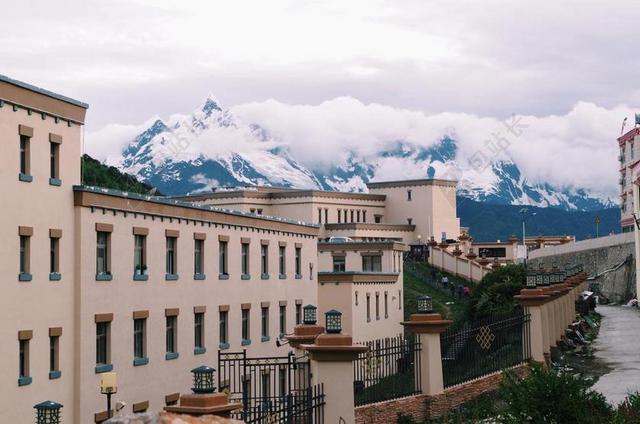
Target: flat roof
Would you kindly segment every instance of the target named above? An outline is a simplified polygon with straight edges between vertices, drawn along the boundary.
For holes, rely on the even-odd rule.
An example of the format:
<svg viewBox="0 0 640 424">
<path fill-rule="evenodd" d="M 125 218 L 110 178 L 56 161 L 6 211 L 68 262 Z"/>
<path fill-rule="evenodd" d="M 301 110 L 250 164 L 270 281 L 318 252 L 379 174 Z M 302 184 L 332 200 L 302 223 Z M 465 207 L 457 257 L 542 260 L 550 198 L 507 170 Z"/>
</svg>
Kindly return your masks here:
<svg viewBox="0 0 640 424">
<path fill-rule="evenodd" d="M 453 186 L 454 188 L 457 184 L 457 180 L 451 180 L 431 178 L 425 178 L 423 179 L 399 180 L 370 182 L 366 184 L 368 188 L 400 187 L 409 186 L 417 186 L 440 185 Z"/>
<path fill-rule="evenodd" d="M 386 200 L 386 195 L 355 192 L 330 191 L 310 189 L 300 189 L 262 186 L 254 186 L 235 189 L 224 189 L 206 193 L 197 193 L 181 196 L 172 196 L 172 198 L 193 201 L 210 199 L 229 198 L 250 198 L 273 199 L 303 197 L 344 198 L 377 201 L 382 201 Z"/>
<path fill-rule="evenodd" d="M 43 88 L 38 87 L 28 83 L 14 79 L 4 75 L 0 74 L 0 81 L 2 81 L 22 88 L 47 96 L 86 109 L 90 108 L 88 104 L 71 98 L 48 90 Z"/>
</svg>

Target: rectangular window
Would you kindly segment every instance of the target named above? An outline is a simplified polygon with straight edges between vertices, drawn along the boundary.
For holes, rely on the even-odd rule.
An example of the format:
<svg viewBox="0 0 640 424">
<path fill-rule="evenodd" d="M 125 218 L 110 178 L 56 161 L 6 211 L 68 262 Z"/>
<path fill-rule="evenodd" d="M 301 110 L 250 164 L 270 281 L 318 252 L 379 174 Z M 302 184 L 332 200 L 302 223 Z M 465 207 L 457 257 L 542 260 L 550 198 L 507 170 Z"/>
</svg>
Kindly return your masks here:
<svg viewBox="0 0 640 424">
<path fill-rule="evenodd" d="M 269 338 L 269 307 L 262 307 L 261 310 L 261 334 L 263 341 Z"/>
<path fill-rule="evenodd" d="M 375 304 L 376 320 L 380 320 L 380 298 L 379 293 L 376 293 L 375 296 Z"/>
<path fill-rule="evenodd" d="M 256 213 L 258 214 L 256 215 L 262 215 L 263 211 L 263 209 L 257 209 Z"/>
<path fill-rule="evenodd" d="M 334 256 L 333 259 L 333 272 L 345 272 L 345 256 Z"/>
<path fill-rule="evenodd" d="M 359 210 L 356 211 L 357 219 L 358 224 L 360 221 L 361 211 Z"/>
<path fill-rule="evenodd" d="M 286 276 L 286 247 L 284 246 L 279 246 L 279 274 L 281 278 Z"/>
<path fill-rule="evenodd" d="M 339 209 L 337 211 L 337 222 L 340 223 L 342 222 L 342 211 L 343 210 Z"/>
<path fill-rule="evenodd" d="M 134 235 L 134 275 L 147 275 L 146 254 L 146 235 Z"/>
<path fill-rule="evenodd" d="M 362 212 L 362 222 L 366 223 L 367 219 L 366 220 L 367 212 L 368 211 L 364 210 Z"/>
<path fill-rule="evenodd" d="M 242 243 L 241 246 L 241 275 L 246 276 L 250 275 L 249 268 L 249 249 L 250 245 L 247 243 Z"/>
<path fill-rule="evenodd" d="M 22 274 L 28 274 L 30 271 L 30 236 L 21 235 L 20 238 L 19 264 L 20 269 L 18 271 Z"/>
<path fill-rule="evenodd" d="M 52 372 L 59 371 L 59 336 L 49 336 L 49 371 Z"/>
<path fill-rule="evenodd" d="M 350 210 L 350 222 L 353 223 L 354 221 L 354 210 Z"/>
<path fill-rule="evenodd" d="M 384 292 L 384 312 L 385 318 L 388 318 L 388 292 Z"/>
<path fill-rule="evenodd" d="M 301 278 L 301 248 L 296 246 L 295 251 L 295 271 L 296 277 Z"/>
<path fill-rule="evenodd" d="M 224 275 L 224 276 L 228 275 L 228 259 L 227 255 L 228 241 L 219 241 L 219 271 L 220 275 Z"/>
<path fill-rule="evenodd" d="M 204 275 L 204 240 L 200 239 L 194 239 L 194 275 Z"/>
<path fill-rule="evenodd" d="M 109 364 L 109 338 L 110 322 L 100 322 L 96 324 L 96 365 L 105 365 Z"/>
<path fill-rule="evenodd" d="M 324 222 L 327 223 L 328 223 L 328 210 L 326 207 L 324 210 Z"/>
<path fill-rule="evenodd" d="M 362 268 L 363 272 L 382 272 L 381 259 L 382 257 L 378 255 L 363 255 L 362 258 Z"/>
<path fill-rule="evenodd" d="M 97 234 L 97 252 L 96 256 L 97 260 L 96 265 L 96 272 L 98 275 L 105 274 L 110 274 L 109 263 L 109 243 L 110 233 L 106 232 L 98 231 Z"/>
<path fill-rule="evenodd" d="M 166 274 L 171 275 L 177 275 L 177 237 L 173 237 L 169 236 L 170 237 L 166 237 Z"/>
<path fill-rule="evenodd" d="M 367 294 L 366 297 L 366 316 L 367 322 L 370 322 L 371 320 L 371 315 L 370 298 L 370 294 Z"/>
<path fill-rule="evenodd" d="M 279 310 L 279 329 L 280 335 L 283 335 L 287 333 L 286 329 L 287 325 L 286 314 L 286 305 L 280 305 Z"/>
<path fill-rule="evenodd" d="M 300 304 L 296 304 L 295 307 L 295 315 L 296 325 L 300 325 L 302 322 L 302 305 Z"/>
<path fill-rule="evenodd" d="M 402 290 L 399 290 L 398 293 L 398 308 L 399 310 L 402 309 Z"/>
<path fill-rule="evenodd" d="M 21 134 L 20 139 L 20 173 L 26 175 L 30 175 L 30 137 Z"/>
<path fill-rule="evenodd" d="M 318 208 L 318 224 L 322 224 L 322 209 L 320 208 Z"/>
<path fill-rule="evenodd" d="M 382 218 L 383 217 L 379 215 L 375 215 L 374 218 L 374 223 L 381 223 Z"/>
<path fill-rule="evenodd" d="M 134 358 L 140 359 L 146 357 L 146 319 L 144 318 L 133 319 L 134 329 Z"/>
<path fill-rule="evenodd" d="M 166 353 L 177 353 L 177 316 L 166 316 Z"/>
<path fill-rule="evenodd" d="M 204 329 L 204 313 L 200 312 L 194 314 L 194 347 L 197 349 L 202 349 L 205 347 L 204 342 L 204 338 L 205 334 Z"/>
<path fill-rule="evenodd" d="M 268 276 L 269 271 L 268 268 L 268 245 L 261 245 L 261 272 L 263 276 Z"/>
<path fill-rule="evenodd" d="M 29 369 L 29 344 L 30 340 L 19 340 L 19 377 L 24 378 L 30 376 Z"/>
<path fill-rule="evenodd" d="M 344 218 L 344 223 L 347 223 L 348 221 L 348 210 L 344 209 L 346 210 L 343 210 Z"/>
<path fill-rule="evenodd" d="M 250 340 L 250 309 L 242 309 L 241 314 L 241 329 L 242 335 L 241 333 L 242 339 L 243 341 L 247 341 Z"/>
<path fill-rule="evenodd" d="M 59 179 L 59 143 L 50 143 L 50 179 Z"/>
<path fill-rule="evenodd" d="M 412 201 L 412 190 L 407 190 L 407 201 Z"/>
<path fill-rule="evenodd" d="M 50 274 L 59 273 L 59 238 L 55 237 L 50 237 Z"/>
<path fill-rule="evenodd" d="M 219 311 L 219 344 L 228 344 L 228 311 Z"/>
</svg>

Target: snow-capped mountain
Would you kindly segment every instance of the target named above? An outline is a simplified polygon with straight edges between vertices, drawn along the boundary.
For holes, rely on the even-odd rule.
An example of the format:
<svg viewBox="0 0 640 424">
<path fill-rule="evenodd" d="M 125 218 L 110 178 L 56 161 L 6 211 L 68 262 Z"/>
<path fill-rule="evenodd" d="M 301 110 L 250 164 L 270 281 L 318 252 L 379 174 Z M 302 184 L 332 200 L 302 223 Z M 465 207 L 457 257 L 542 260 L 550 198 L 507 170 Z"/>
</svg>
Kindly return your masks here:
<svg viewBox="0 0 640 424">
<path fill-rule="evenodd" d="M 456 141 L 449 136 L 444 136 L 428 148 L 400 140 L 388 143 L 387 147 L 373 155 L 364 157 L 355 152 L 344 151 L 336 155 L 336 162 L 329 167 L 315 169 L 303 165 L 293 157 L 286 145 L 265 128 L 250 122 L 244 122 L 227 110 L 223 110 L 213 98 L 209 98 L 191 115 L 172 117 L 167 123 L 159 119 L 133 139 L 123 151 L 119 168 L 158 188 L 162 193 L 175 195 L 211 190 L 215 188 L 258 184 L 289 187 L 347 191 L 366 191 L 366 182 L 387 179 L 390 170 L 402 170 L 401 174 L 408 178 L 433 177 L 459 180 L 458 195 L 492 203 L 558 207 L 567 210 L 594 210 L 615 206 L 611 199 L 594 197 L 585 189 L 555 187 L 551 184 L 529 182 L 514 162 L 508 159 L 495 160 L 475 167 L 459 158 Z"/>
</svg>

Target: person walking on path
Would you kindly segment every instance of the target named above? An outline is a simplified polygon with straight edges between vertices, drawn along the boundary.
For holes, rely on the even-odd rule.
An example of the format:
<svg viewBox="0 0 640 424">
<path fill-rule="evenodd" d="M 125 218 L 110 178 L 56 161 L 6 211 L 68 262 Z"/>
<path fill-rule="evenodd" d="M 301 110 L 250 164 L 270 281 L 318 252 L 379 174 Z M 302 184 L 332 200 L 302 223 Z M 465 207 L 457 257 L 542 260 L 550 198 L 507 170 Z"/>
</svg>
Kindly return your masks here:
<svg viewBox="0 0 640 424">
<path fill-rule="evenodd" d="M 447 276 L 445 275 L 444 275 L 441 280 L 443 288 L 447 288 L 449 284 L 449 280 Z"/>
</svg>

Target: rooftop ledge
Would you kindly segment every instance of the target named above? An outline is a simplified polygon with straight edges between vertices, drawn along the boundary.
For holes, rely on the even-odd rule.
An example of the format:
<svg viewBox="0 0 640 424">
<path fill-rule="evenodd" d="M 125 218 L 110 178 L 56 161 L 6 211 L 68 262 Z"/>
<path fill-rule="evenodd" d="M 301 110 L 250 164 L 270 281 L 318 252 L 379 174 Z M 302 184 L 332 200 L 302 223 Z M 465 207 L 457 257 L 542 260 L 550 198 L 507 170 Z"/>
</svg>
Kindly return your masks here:
<svg viewBox="0 0 640 424">
<path fill-rule="evenodd" d="M 318 272 L 318 282 L 321 283 L 397 283 L 400 273 L 386 272 L 352 272 L 348 271 L 346 272 Z"/>
<path fill-rule="evenodd" d="M 411 232 L 415 231 L 415 225 L 403 224 L 375 223 L 330 223 L 328 224 L 324 224 L 325 229 L 329 231 L 332 230 L 379 230 L 402 231 L 407 231 Z"/>
</svg>

